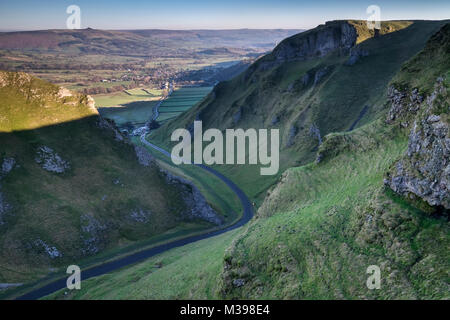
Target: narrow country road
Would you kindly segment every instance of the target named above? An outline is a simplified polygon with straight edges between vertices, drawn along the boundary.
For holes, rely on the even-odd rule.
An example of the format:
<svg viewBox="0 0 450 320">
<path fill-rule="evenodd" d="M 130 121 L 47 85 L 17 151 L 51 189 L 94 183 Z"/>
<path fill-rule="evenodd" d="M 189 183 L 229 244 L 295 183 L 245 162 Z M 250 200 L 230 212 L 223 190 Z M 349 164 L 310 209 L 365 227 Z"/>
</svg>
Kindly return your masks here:
<svg viewBox="0 0 450 320">
<path fill-rule="evenodd" d="M 209 167 L 204 165 L 195 165 L 214 175 L 224 182 L 238 197 L 241 203 L 243 210 L 243 215 L 237 222 L 232 225 L 225 228 L 185 238 L 140 251 L 116 260 L 110 261 L 82 271 L 81 275 L 82 281 L 91 278 L 106 274 L 119 269 L 142 261 L 158 254 L 160 254 L 171 249 L 183 246 L 201 240 L 214 237 L 240 227 L 250 221 L 253 216 L 253 208 L 252 204 L 243 191 L 229 179 L 224 176 L 220 173 Z M 66 288 L 66 277 L 52 282 L 40 288 L 31 291 L 17 298 L 20 300 L 32 300 L 39 299 L 62 289 Z M 156 146 L 145 139 L 145 135 L 141 135 L 141 142 L 147 146 L 152 148 L 170 157 L 170 153 L 163 149 Z"/>
<path fill-rule="evenodd" d="M 155 121 L 158 119 L 159 115 L 159 108 L 164 101 L 169 98 L 173 91 L 173 87 L 174 87 L 172 82 L 170 82 L 169 86 L 169 90 L 167 96 L 161 98 L 158 103 L 154 106 L 152 112 L 153 110 L 152 120 Z"/>
</svg>

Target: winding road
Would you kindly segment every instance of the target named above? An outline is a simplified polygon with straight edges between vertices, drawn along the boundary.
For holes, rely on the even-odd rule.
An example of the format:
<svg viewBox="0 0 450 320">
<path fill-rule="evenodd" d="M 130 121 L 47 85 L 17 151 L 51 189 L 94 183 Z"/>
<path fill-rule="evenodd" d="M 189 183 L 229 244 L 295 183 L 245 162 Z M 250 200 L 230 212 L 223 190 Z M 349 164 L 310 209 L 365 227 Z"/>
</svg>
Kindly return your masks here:
<svg viewBox="0 0 450 320">
<path fill-rule="evenodd" d="M 158 119 L 159 115 L 159 108 L 164 101 L 173 93 L 173 87 L 174 87 L 172 82 L 170 82 L 169 86 L 169 90 L 167 95 L 161 98 L 158 103 L 154 106 L 152 110 L 153 114 L 152 117 L 152 121 L 156 121 Z"/>
<path fill-rule="evenodd" d="M 197 166 L 214 175 L 224 182 L 238 197 L 241 203 L 243 210 L 243 216 L 234 224 L 219 230 L 212 231 L 202 234 L 188 237 L 160 245 L 134 253 L 116 260 L 110 261 L 82 271 L 81 276 L 82 280 L 84 280 L 106 274 L 119 269 L 142 261 L 158 254 L 160 254 L 171 249 L 183 246 L 201 240 L 214 237 L 243 226 L 253 218 L 253 208 L 252 204 L 243 191 L 229 179 L 208 166 L 194 164 Z M 66 277 L 52 282 L 42 287 L 33 290 L 17 298 L 19 300 L 32 300 L 39 299 L 62 289 L 66 288 Z M 141 135 L 141 142 L 147 146 L 164 154 L 169 157 L 171 156 L 169 152 L 149 142 L 145 139 L 145 135 Z"/>
</svg>

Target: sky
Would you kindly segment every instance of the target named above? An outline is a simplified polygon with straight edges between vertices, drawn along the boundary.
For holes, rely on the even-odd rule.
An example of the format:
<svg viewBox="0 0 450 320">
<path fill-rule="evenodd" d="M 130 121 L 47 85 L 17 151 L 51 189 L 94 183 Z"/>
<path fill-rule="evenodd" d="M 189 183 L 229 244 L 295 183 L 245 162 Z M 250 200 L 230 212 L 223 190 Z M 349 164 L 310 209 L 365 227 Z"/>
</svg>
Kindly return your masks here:
<svg viewBox="0 0 450 320">
<path fill-rule="evenodd" d="M 378 5 L 381 10 L 381 20 L 408 19 L 430 19 L 435 20 L 450 19 L 450 0 L 342 0 L 338 1 L 324 0 L 307 1 L 303 0 L 171 0 L 62 0 L 0 0 L 0 31 L 55 29 L 64 29 L 69 16 L 66 12 L 67 6 L 76 5 L 81 8 L 81 28 L 112 29 L 237 29 L 241 28 L 276 29 L 305 29 L 314 27 L 326 21 L 338 19 L 367 19 L 366 8 L 370 5 Z"/>
</svg>

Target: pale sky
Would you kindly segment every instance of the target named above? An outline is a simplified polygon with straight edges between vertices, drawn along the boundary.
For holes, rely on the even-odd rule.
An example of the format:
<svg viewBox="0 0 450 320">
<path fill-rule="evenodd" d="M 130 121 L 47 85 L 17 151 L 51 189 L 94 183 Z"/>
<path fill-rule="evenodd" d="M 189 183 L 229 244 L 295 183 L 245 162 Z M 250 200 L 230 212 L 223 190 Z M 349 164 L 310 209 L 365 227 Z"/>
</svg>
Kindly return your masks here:
<svg viewBox="0 0 450 320">
<path fill-rule="evenodd" d="M 0 0 L 0 30 L 17 30 L 62 29 L 66 27 L 66 21 L 68 17 L 66 10 L 69 5 L 78 5 L 81 9 L 81 28 L 89 27 L 100 29 L 224 29 L 251 28 L 311 28 L 330 20 L 341 19 L 365 19 L 369 16 L 366 12 L 367 6 L 375 4 L 381 8 L 381 20 L 406 19 L 427 19 L 438 20 L 450 18 L 450 0 L 434 0 L 430 1 L 416 0 L 343 0 L 339 1 L 321 0 L 310 1 L 298 0 L 230 0 L 223 1 L 207 0 L 130 0 L 124 1 L 120 0 L 16 0 L 12 1 Z"/>
</svg>

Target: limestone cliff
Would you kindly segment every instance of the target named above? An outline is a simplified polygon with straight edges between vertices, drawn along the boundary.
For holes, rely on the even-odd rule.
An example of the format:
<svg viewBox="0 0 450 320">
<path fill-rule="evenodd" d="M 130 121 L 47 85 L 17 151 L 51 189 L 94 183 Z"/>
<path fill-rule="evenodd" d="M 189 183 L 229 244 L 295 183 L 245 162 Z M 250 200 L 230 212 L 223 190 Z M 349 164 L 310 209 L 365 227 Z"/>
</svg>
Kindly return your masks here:
<svg viewBox="0 0 450 320">
<path fill-rule="evenodd" d="M 330 52 L 340 48 L 345 49 L 349 49 L 356 44 L 357 36 L 356 28 L 346 21 L 334 21 L 328 22 L 322 27 L 313 32 L 309 32 L 290 38 L 289 41 L 284 41 L 272 52 L 277 60 L 287 61 L 297 59 L 305 59 L 311 57 L 323 56 Z"/>
<path fill-rule="evenodd" d="M 410 132 L 407 152 L 402 159 L 395 164 L 385 180 L 385 184 L 397 193 L 413 198 L 417 196 L 432 206 L 440 206 L 450 210 L 450 155 L 449 104 L 448 88 L 443 78 L 439 78 L 432 94 L 425 99 L 419 95 L 417 88 L 408 94 L 391 88 L 391 99 L 392 107 L 389 113 L 388 122 L 398 118 L 401 126 L 407 126 L 411 123 L 412 128 Z"/>
</svg>

